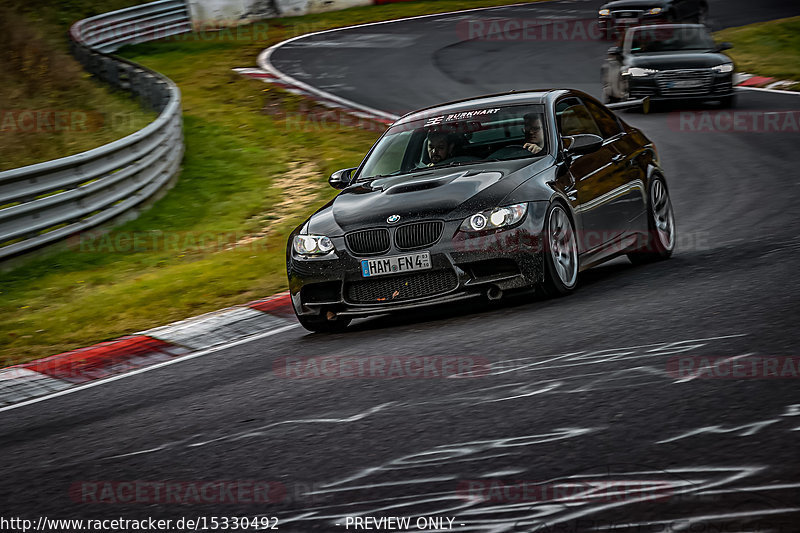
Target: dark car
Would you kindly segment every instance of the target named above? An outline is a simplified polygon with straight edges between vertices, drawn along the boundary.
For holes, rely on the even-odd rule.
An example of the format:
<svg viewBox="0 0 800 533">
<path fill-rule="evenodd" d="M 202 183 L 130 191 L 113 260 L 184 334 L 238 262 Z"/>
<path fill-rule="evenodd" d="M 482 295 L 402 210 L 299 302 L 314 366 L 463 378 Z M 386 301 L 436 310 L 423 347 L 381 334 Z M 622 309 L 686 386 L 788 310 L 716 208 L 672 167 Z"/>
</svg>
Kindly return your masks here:
<svg viewBox="0 0 800 533">
<path fill-rule="evenodd" d="M 706 0 L 617 0 L 603 4 L 598 13 L 598 18 L 601 30 L 608 39 L 617 34 L 622 34 L 629 27 L 646 24 L 677 22 L 693 22 L 705 24 L 708 12 L 708 5 Z"/>
<path fill-rule="evenodd" d="M 729 43 L 715 44 L 707 29 L 701 25 L 657 25 L 634 27 L 626 32 L 621 47 L 610 47 L 608 57 L 601 70 L 605 103 L 649 97 L 653 100 L 719 100 L 723 106 L 730 107 L 735 101 L 733 80 L 735 64 L 722 51 L 732 47 Z"/>
<path fill-rule="evenodd" d="M 291 233 L 287 249 L 287 268 L 292 304 L 302 325 L 312 331 L 333 331 L 345 327 L 353 318 L 475 298 L 499 299 L 509 291 L 537 288 L 546 295 L 567 294 L 577 287 L 578 272 L 623 253 L 637 263 L 670 257 L 675 241 L 674 217 L 664 175 L 653 142 L 593 98 L 575 90 L 544 90 L 501 94 L 449 103 L 408 114 L 393 124 L 374 145 L 358 168 L 337 171 L 329 178 L 332 186 L 344 190 Z"/>
</svg>

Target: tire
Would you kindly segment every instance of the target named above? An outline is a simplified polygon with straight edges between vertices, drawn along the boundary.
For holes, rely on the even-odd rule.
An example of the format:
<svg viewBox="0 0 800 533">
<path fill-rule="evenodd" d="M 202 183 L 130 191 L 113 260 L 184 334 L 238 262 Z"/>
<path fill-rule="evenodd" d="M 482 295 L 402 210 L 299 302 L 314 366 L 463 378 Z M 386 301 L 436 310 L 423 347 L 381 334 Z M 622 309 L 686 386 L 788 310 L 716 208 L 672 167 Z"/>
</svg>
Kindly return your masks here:
<svg viewBox="0 0 800 533">
<path fill-rule="evenodd" d="M 564 206 L 559 203 L 554 203 L 549 206 L 546 216 L 542 235 L 543 251 L 544 280 L 540 286 L 540 291 L 549 297 L 565 295 L 570 293 L 576 288 L 579 266 L 577 240 L 573 222 Z"/>
<path fill-rule="evenodd" d="M 650 182 L 647 210 L 648 232 L 637 251 L 626 254 L 633 264 L 642 264 L 667 259 L 673 254 L 676 238 L 676 231 L 673 210 L 665 180 L 660 176 L 655 176 Z"/>
<path fill-rule="evenodd" d="M 610 84 L 604 78 L 603 83 L 603 102 L 606 104 L 615 103 L 619 101 L 620 99 L 614 96 L 613 97 L 613 92 Z"/>
<path fill-rule="evenodd" d="M 330 333 L 343 332 L 352 321 L 348 318 L 344 319 L 328 320 L 325 317 L 317 316 L 310 317 L 297 315 L 297 318 L 301 325 L 307 330 L 314 333 Z"/>
</svg>

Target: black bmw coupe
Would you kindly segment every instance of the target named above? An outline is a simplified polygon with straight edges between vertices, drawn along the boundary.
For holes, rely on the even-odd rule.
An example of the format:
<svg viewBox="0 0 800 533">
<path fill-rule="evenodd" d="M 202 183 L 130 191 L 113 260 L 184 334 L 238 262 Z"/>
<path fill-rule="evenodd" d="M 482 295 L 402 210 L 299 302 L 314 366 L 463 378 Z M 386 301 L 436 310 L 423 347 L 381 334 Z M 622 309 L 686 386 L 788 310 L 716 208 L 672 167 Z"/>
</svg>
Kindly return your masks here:
<svg viewBox="0 0 800 533">
<path fill-rule="evenodd" d="M 292 303 L 301 325 L 312 331 L 337 331 L 347 326 L 352 318 L 474 298 L 500 299 L 508 291 L 536 288 L 548 296 L 570 293 L 576 286 L 580 271 L 624 253 L 635 263 L 670 257 L 677 233 L 666 181 L 653 142 L 593 98 L 575 90 L 544 90 L 502 94 L 454 102 L 412 113 L 400 118 L 382 135 L 358 167 L 335 172 L 328 181 L 342 192 L 291 233 L 287 248 L 287 269 Z"/>
</svg>

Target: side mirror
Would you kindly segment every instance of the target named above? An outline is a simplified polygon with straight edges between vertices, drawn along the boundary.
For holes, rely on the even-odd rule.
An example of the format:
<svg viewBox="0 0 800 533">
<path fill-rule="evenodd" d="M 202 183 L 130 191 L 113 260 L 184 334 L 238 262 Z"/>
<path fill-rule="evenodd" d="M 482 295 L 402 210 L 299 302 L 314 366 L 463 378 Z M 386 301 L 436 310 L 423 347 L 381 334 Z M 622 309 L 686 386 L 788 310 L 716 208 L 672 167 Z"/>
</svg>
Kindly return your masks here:
<svg viewBox="0 0 800 533">
<path fill-rule="evenodd" d="M 716 46 L 715 51 L 720 52 L 733 48 L 733 44 L 729 42 L 721 42 L 723 43 L 718 43 Z"/>
<path fill-rule="evenodd" d="M 618 59 L 622 57 L 622 49 L 617 46 L 613 46 L 608 49 L 607 55 L 610 57 L 613 57 Z"/>
<path fill-rule="evenodd" d="M 328 181 L 331 186 L 336 189 L 344 189 L 350 184 L 352 172 L 357 168 L 349 168 L 347 169 L 342 169 L 335 172 L 331 175 Z"/>
<path fill-rule="evenodd" d="M 562 142 L 565 151 L 568 155 L 587 154 L 598 150 L 602 145 L 603 141 L 602 137 L 592 134 L 577 134 L 575 135 L 562 137 Z"/>
</svg>

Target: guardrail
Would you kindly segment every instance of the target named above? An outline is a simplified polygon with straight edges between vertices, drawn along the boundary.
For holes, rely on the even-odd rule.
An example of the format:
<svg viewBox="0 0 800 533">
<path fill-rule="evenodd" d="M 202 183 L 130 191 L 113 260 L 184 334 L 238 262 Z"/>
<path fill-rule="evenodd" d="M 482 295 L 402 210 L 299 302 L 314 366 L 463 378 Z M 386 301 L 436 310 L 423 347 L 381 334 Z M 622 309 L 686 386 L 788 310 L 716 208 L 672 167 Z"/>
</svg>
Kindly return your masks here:
<svg viewBox="0 0 800 533">
<path fill-rule="evenodd" d="M 184 0 L 161 0 L 88 18 L 75 23 L 70 30 L 72 52 L 87 70 L 98 78 L 127 91 L 141 100 L 142 105 L 159 113 L 157 119 L 141 130 L 111 143 L 76 155 L 0 172 L 0 207 L 0 238 L 0 261 L 64 239 L 79 232 L 117 219 L 128 214 L 169 185 L 179 169 L 184 152 L 180 93 L 176 85 L 163 75 L 126 60 L 108 55 L 123 45 L 137 43 L 189 31 L 192 27 Z"/>
</svg>

